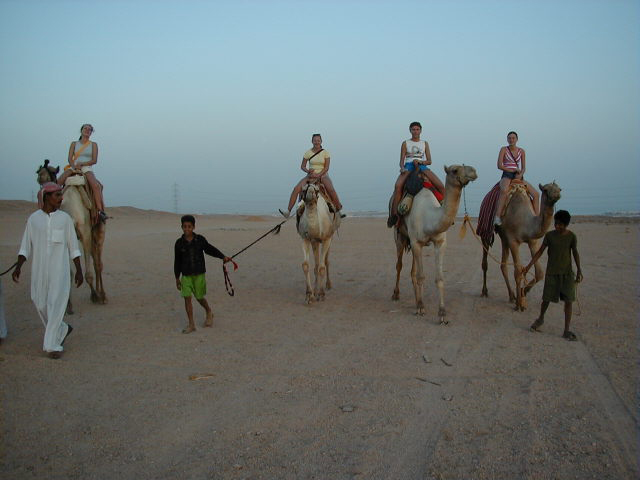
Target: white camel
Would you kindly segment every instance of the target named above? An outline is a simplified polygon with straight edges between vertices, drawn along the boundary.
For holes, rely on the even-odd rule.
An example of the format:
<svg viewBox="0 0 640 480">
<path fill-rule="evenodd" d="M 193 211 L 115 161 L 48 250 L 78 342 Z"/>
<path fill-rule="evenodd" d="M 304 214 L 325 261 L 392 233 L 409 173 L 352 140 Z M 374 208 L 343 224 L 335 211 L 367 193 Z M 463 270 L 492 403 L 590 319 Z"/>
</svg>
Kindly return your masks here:
<svg viewBox="0 0 640 480">
<path fill-rule="evenodd" d="M 329 275 L 329 252 L 333 235 L 339 228 L 341 218 L 339 214 L 330 211 L 326 201 L 320 193 L 319 187 L 315 184 L 307 184 L 302 191 L 302 196 L 304 203 L 304 210 L 298 220 L 297 231 L 303 241 L 304 260 L 302 266 L 306 281 L 306 302 L 310 303 L 316 300 L 325 300 L 325 289 L 331 289 L 331 283 Z M 310 259 L 311 251 L 313 251 L 315 262 L 314 272 L 315 276 L 315 284 L 312 290 L 310 270 Z"/>
<path fill-rule="evenodd" d="M 443 262 L 446 246 L 446 232 L 453 223 L 457 212 L 463 187 L 477 178 L 476 170 L 472 166 L 454 165 L 450 167 L 445 166 L 446 178 L 444 199 L 441 206 L 433 194 L 428 188 L 423 188 L 413 199 L 411 209 L 399 226 L 394 227 L 394 233 L 397 251 L 396 272 L 397 270 L 396 284 L 392 299 L 399 300 L 399 281 L 402 268 L 402 257 L 404 251 L 410 249 L 413 257 L 411 275 L 416 301 L 417 315 L 424 315 L 423 291 L 424 273 L 422 259 L 422 248 L 433 242 L 435 251 L 436 271 L 435 282 L 439 292 L 439 305 L 438 316 L 441 323 L 448 323 L 445 318 Z"/>
<path fill-rule="evenodd" d="M 90 211 L 93 203 L 81 185 L 65 187 L 61 209 L 72 217 L 79 242 L 82 246 L 84 261 L 86 283 L 90 286 L 92 302 L 103 304 L 107 303 L 106 292 L 105 294 L 102 278 L 103 265 L 102 260 L 102 253 L 105 236 L 106 226 L 102 221 L 92 225 Z M 50 181 L 55 182 L 59 167 L 55 169 L 46 162 L 37 170 L 38 183 L 42 184 Z M 71 298 L 68 303 L 68 313 L 73 313 Z M 90 268 L 93 258 L 93 269 L 95 273 L 95 289 L 94 286 L 94 277 Z"/>
</svg>

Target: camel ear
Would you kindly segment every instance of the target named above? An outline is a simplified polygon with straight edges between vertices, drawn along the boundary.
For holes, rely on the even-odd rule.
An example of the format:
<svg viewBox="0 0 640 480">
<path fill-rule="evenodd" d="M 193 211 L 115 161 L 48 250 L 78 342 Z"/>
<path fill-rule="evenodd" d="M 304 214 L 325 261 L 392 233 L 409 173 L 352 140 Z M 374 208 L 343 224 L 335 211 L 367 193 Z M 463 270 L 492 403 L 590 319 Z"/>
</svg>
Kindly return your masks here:
<svg viewBox="0 0 640 480">
<path fill-rule="evenodd" d="M 539 184 L 539 187 L 540 191 L 543 191 L 544 189 L 542 184 Z"/>
</svg>

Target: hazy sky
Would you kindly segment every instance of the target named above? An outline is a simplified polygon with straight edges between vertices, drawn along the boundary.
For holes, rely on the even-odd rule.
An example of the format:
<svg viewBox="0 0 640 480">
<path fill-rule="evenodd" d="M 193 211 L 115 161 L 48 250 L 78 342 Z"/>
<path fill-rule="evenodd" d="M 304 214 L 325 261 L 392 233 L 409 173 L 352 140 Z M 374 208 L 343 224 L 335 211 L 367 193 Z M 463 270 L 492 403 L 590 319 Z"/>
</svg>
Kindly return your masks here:
<svg viewBox="0 0 640 480">
<path fill-rule="evenodd" d="M 0 0 L 0 198 L 30 200 L 37 187 L 34 170 L 46 158 L 64 166 L 70 141 L 77 139 L 81 123 L 93 123 L 100 154 L 95 173 L 104 184 L 107 204 L 173 210 L 176 183 L 179 212 L 272 213 L 285 206 L 292 187 L 301 176 L 300 162 L 314 132 L 320 132 L 332 158 L 330 174 L 347 211 L 384 211 L 397 174 L 401 142 L 409 136 L 408 124 L 417 120 L 423 124 L 423 138 L 430 142 L 434 170 L 443 178 L 443 164 L 465 163 L 476 167 L 480 178 L 467 189 L 470 214 L 476 215 L 483 196 L 500 177 L 495 160 L 509 130 L 516 130 L 527 153 L 527 179 L 535 185 L 555 180 L 563 189 L 560 206 L 578 214 L 639 210 L 640 55 L 640 2 L 631 1 L 295 1 L 12 1 Z"/>
</svg>

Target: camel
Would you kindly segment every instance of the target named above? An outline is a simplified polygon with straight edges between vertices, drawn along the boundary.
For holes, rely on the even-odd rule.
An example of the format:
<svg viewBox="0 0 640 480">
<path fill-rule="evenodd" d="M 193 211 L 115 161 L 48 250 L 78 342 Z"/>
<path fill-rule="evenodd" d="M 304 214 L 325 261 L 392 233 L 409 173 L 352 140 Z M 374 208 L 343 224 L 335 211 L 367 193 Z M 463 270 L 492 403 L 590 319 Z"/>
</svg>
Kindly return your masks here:
<svg viewBox="0 0 640 480">
<path fill-rule="evenodd" d="M 400 225 L 394 227 L 394 234 L 397 252 L 396 273 L 396 283 L 392 299 L 399 300 L 399 281 L 402 268 L 402 259 L 404 251 L 410 249 L 413 257 L 411 274 L 416 302 L 416 315 L 424 316 L 425 312 L 423 300 L 423 289 L 424 273 L 422 259 L 422 248 L 433 242 L 436 256 L 436 275 L 435 282 L 439 292 L 439 307 L 438 314 L 440 323 L 444 324 L 448 323 L 445 318 L 443 267 L 443 261 L 446 248 L 446 232 L 453 224 L 459 205 L 462 190 L 470 181 L 474 181 L 477 177 L 476 170 L 472 166 L 456 165 L 443 167 L 446 174 L 444 201 L 441 206 L 430 189 L 424 188 L 414 196 L 411 210 L 405 215 L 404 220 Z"/>
<path fill-rule="evenodd" d="M 329 273 L 329 252 L 333 234 L 339 229 L 341 218 L 339 214 L 331 212 L 317 184 L 309 183 L 302 189 L 302 198 L 304 202 L 304 210 L 298 219 L 297 231 L 303 241 L 303 249 L 304 259 L 302 267 L 306 280 L 306 300 L 308 304 L 316 300 L 325 300 L 325 290 L 331 289 L 331 283 Z M 315 284 L 312 290 L 309 266 L 311 249 L 313 251 L 315 262 L 314 272 L 315 276 Z"/>
<path fill-rule="evenodd" d="M 71 185 L 65 187 L 61 209 L 71 216 L 74 222 L 77 236 L 83 251 L 85 270 L 85 279 L 91 290 L 91 299 L 93 303 L 106 304 L 107 300 L 102 279 L 103 264 L 102 259 L 102 253 L 105 236 L 106 226 L 102 221 L 92 225 L 90 212 L 92 201 L 82 186 Z M 45 160 L 45 164 L 37 170 L 37 179 L 39 184 L 50 182 L 56 182 L 59 167 L 55 168 L 49 165 L 49 161 Z M 95 289 L 94 286 L 94 278 L 90 269 L 91 258 L 93 262 L 93 269 L 95 273 Z M 69 299 L 67 311 L 73 313 L 71 299 Z"/>
<path fill-rule="evenodd" d="M 496 231 L 500 237 L 502 246 L 501 271 L 507 287 L 510 302 L 515 302 L 515 310 L 522 311 L 526 310 L 526 295 L 532 287 L 544 277 L 544 272 L 539 261 L 535 263 L 535 278 L 530 281 L 522 288 L 523 277 L 521 273 L 522 267 L 519 252 L 519 248 L 522 243 L 527 243 L 532 257 L 538 249 L 538 241 L 548 230 L 552 221 L 554 213 L 554 206 L 559 199 L 561 188 L 553 181 L 545 185 L 538 184 L 542 194 L 540 200 L 540 215 L 534 216 L 531 206 L 531 201 L 524 186 L 517 184 L 512 184 L 510 195 L 501 226 L 496 226 Z M 488 293 L 486 281 L 488 252 L 490 245 L 483 238 L 483 256 L 482 260 L 483 280 L 482 297 L 487 297 Z M 509 281 L 507 267 L 510 252 L 513 261 L 516 291 L 515 295 Z"/>
</svg>

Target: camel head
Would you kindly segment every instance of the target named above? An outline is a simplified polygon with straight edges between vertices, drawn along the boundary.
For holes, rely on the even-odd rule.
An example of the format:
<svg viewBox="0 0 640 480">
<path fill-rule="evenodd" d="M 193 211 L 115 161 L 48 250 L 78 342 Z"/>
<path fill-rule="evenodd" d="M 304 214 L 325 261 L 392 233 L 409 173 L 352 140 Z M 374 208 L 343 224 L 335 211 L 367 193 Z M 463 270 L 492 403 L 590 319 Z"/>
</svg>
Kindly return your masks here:
<svg viewBox="0 0 640 480">
<path fill-rule="evenodd" d="M 477 174 L 475 168 L 470 166 L 462 165 L 453 165 L 449 167 L 445 165 L 444 170 L 446 174 L 446 183 L 457 186 L 462 187 L 466 186 L 469 182 L 477 179 Z"/>
<path fill-rule="evenodd" d="M 561 195 L 561 188 L 554 182 L 545 185 L 539 184 L 539 188 L 542 193 L 542 201 L 551 206 L 552 206 L 560 199 Z"/>
<path fill-rule="evenodd" d="M 307 183 L 303 188 L 301 193 L 303 201 L 308 204 L 316 203 L 320 193 L 320 189 L 316 184 L 312 183 Z"/>
<path fill-rule="evenodd" d="M 49 164 L 49 160 L 45 158 L 44 164 L 39 167 L 36 172 L 37 176 L 37 180 L 40 185 L 49 182 L 56 182 L 57 174 L 61 168 L 59 166 L 55 168 Z"/>
</svg>

